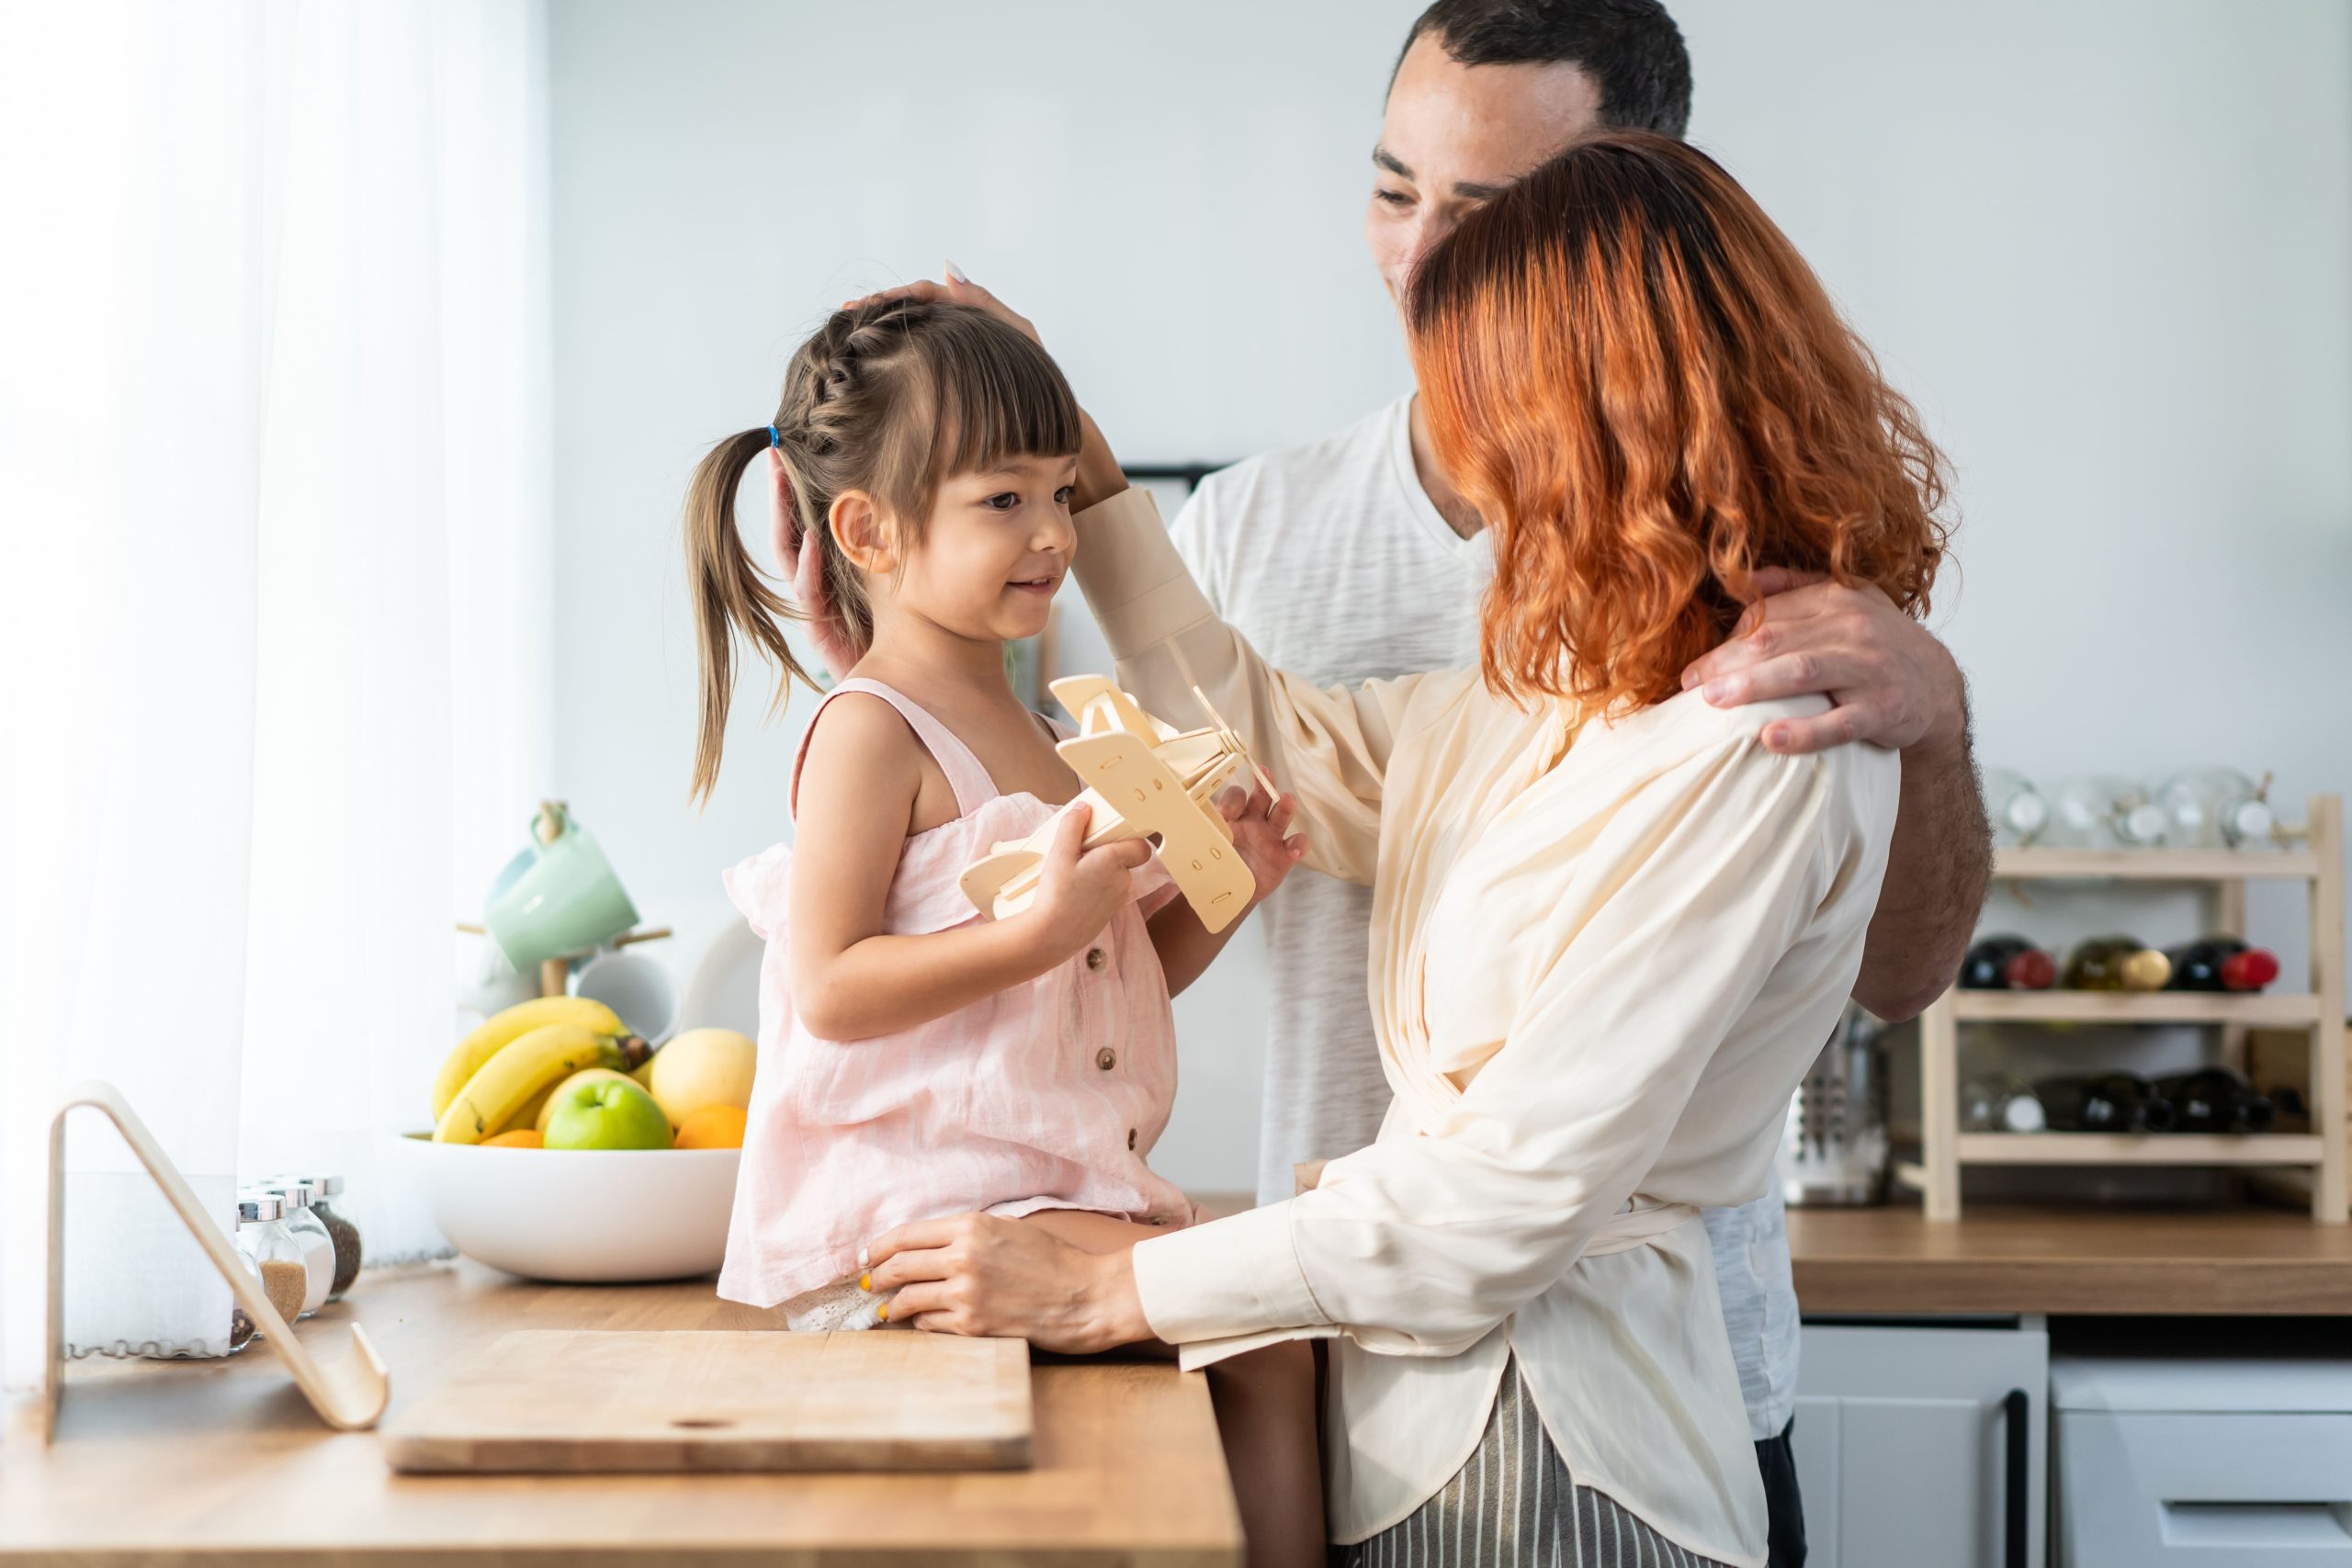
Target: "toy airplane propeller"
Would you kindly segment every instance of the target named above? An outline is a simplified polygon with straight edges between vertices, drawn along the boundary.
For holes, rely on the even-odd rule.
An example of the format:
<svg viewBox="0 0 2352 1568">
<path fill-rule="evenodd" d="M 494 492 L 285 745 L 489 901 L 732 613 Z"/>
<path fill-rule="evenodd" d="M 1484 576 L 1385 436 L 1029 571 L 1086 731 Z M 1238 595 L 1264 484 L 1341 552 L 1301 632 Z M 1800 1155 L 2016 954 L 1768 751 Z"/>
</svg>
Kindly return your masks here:
<svg viewBox="0 0 2352 1568">
<path fill-rule="evenodd" d="M 1209 932 L 1221 931 L 1248 908 L 1255 890 L 1254 875 L 1232 847 L 1230 827 L 1213 804 L 1219 792 L 1250 775 L 1272 796 L 1274 785 L 1197 687 L 1193 688 L 1210 721 L 1208 728 L 1182 732 L 1152 716 L 1107 678 L 1091 674 L 1052 681 L 1053 694 L 1079 719 L 1080 734 L 1058 742 L 1057 749 L 1087 786 L 1062 812 L 1082 804 L 1092 809 L 1084 849 L 1138 837 L 1153 840 L 1162 863 Z M 1061 811 L 1023 840 L 1001 842 L 964 872 L 958 886 L 985 919 L 1005 918 L 1024 909 L 1039 889 L 1044 859 Z"/>
</svg>

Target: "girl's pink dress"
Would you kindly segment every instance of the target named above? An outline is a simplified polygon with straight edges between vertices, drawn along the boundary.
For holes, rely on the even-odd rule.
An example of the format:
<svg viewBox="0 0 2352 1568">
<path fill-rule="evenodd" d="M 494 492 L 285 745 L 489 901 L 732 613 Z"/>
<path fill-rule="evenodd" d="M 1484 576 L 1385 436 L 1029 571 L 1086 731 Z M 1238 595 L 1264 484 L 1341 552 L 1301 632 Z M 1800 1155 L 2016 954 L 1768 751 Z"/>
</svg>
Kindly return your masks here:
<svg viewBox="0 0 2352 1568">
<path fill-rule="evenodd" d="M 729 896 L 764 942 L 757 1067 L 719 1295 L 765 1308 L 855 1274 L 860 1249 L 895 1224 L 975 1210 L 1012 1216 L 1056 1208 L 1099 1212 L 1150 1224 L 1184 1225 L 1194 1213 L 1182 1193 L 1144 1163 L 1170 1113 L 1176 1085 L 1174 1029 L 1167 986 L 1145 923 L 1176 891 L 1156 859 L 1133 874 L 1136 896 L 1086 949 L 1046 974 L 950 1014 L 891 1034 L 843 1043 L 816 1037 L 792 1009 L 786 930 L 790 846 L 779 843 L 724 874 Z M 907 840 L 886 902 L 886 929 L 896 935 L 937 932 L 979 919 L 956 885 L 965 867 L 1001 840 L 1023 839 L 1058 809 L 1027 794 L 1001 795 L 972 751 L 922 707 L 880 682 L 849 678 L 825 698 L 860 691 L 891 703 L 930 750 L 953 787 L 960 817 Z"/>
</svg>

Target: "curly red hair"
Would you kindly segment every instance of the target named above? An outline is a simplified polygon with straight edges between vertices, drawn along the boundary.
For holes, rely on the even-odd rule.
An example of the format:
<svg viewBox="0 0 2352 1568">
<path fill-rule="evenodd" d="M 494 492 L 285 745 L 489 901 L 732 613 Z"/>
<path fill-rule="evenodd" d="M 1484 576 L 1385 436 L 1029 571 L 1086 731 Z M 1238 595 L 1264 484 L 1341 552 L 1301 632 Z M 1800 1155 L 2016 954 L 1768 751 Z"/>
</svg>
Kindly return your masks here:
<svg viewBox="0 0 2352 1568">
<path fill-rule="evenodd" d="M 1759 567 L 1821 570 L 1845 585 L 1876 585 L 1911 615 L 1922 615 L 1946 546 L 1944 465 L 1913 407 L 1890 387 L 1796 249 L 1716 162 L 1681 142 L 1646 132 L 1612 130 L 1578 141 L 1464 220 L 1416 265 L 1406 309 L 1425 417 L 1438 461 L 1492 530 L 1497 569 L 1482 609 L 1482 664 L 1488 687 L 1505 694 L 1568 696 L 1594 713 L 1649 705 L 1675 694 L 1685 665 L 1732 635 Z"/>
</svg>

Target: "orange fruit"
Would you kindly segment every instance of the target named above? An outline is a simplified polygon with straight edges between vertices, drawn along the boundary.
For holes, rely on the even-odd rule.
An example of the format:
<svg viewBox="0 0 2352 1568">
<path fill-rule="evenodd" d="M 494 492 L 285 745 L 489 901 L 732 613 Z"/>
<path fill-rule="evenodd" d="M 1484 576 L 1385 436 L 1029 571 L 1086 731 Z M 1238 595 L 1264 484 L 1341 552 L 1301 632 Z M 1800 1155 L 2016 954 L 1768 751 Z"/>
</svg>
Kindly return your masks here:
<svg viewBox="0 0 2352 1568">
<path fill-rule="evenodd" d="M 745 1110 L 727 1104 L 711 1104 L 691 1112 L 678 1126 L 673 1146 L 683 1149 L 707 1149 L 739 1148 L 742 1146 L 747 1122 Z"/>
<path fill-rule="evenodd" d="M 483 1141 L 483 1146 L 495 1146 L 523 1148 L 542 1148 L 543 1145 L 541 1134 L 532 1128 L 519 1128 L 501 1134 Z"/>
</svg>

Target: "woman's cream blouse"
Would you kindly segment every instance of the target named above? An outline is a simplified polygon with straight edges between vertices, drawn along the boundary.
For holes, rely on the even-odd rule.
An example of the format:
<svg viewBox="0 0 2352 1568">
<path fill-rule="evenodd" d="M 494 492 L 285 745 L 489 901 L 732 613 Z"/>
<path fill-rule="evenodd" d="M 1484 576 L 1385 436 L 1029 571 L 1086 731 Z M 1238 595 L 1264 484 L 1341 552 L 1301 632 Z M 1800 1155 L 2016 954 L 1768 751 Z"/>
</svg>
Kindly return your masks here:
<svg viewBox="0 0 2352 1568">
<path fill-rule="evenodd" d="M 1141 1243 L 1132 1255 L 1145 1315 L 1192 1367 L 1286 1337 L 1335 1337 L 1326 1446 L 1334 1539 L 1356 1541 L 1402 1518 L 1439 1489 L 1473 1452 L 1508 1358 L 1514 1355 L 1568 1470 L 1692 1551 L 1746 1566 L 1765 1562 L 1765 1503 L 1697 1207 L 1742 1203 L 1764 1191 L 1792 1092 L 1828 1037 L 1856 976 L 1895 815 L 1900 764 L 1894 753 L 1859 745 L 1799 758 L 1768 753 L 1756 736 L 1772 718 L 1823 711 L 1820 698 L 1717 711 L 1690 693 L 1612 724 L 1577 725 L 1570 706 L 1494 697 L 1471 671 L 1325 690 L 1271 671 L 1193 584 L 1145 493 L 1131 490 L 1080 514 L 1077 571 L 1129 691 L 1180 728 L 1202 722 L 1195 683 L 1299 805 L 1311 868 L 1374 887 L 1370 1001 L 1393 1106 L 1374 1145 L 1326 1165 L 1315 1188 L 1290 1201 Z"/>
</svg>

